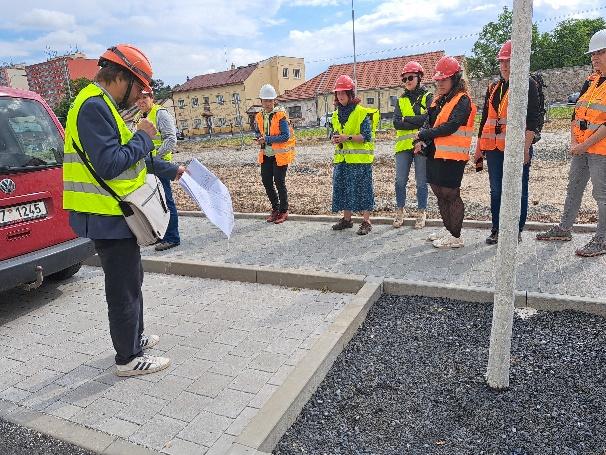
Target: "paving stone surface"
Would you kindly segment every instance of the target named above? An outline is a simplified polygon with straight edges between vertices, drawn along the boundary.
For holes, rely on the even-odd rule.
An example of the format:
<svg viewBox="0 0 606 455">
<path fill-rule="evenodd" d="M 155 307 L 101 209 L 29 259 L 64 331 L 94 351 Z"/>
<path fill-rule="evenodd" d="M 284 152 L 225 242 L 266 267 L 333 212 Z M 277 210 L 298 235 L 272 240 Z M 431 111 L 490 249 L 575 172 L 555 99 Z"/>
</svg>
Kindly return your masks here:
<svg viewBox="0 0 606 455">
<path fill-rule="evenodd" d="M 75 277 L 62 283 L 48 283 L 31 292 L 16 290 L 0 293 L 0 400 L 0 416 L 24 408 L 32 409 L 169 454 L 223 454 L 235 439 L 340 310 L 354 296 L 263 285 L 146 274 L 143 291 L 145 310 L 146 332 L 160 335 L 162 341 L 149 353 L 170 356 L 173 364 L 165 371 L 143 377 L 119 378 L 114 374 L 114 354 L 109 335 L 102 270 L 85 266 Z"/>
<path fill-rule="evenodd" d="M 482 287 L 493 287 L 496 258 L 496 246 L 485 245 L 485 239 L 490 232 L 485 229 L 463 229 L 465 248 L 453 250 L 438 250 L 425 240 L 434 228 L 415 230 L 408 226 L 396 230 L 390 225 L 374 225 L 371 234 L 364 236 L 355 235 L 357 228 L 338 232 L 332 231 L 328 222 L 300 222 L 288 221 L 280 225 L 267 223 L 263 220 L 237 219 L 230 241 L 205 218 L 180 216 L 181 246 L 158 254 L 149 247 L 142 254 L 154 257 L 189 259 L 236 264 L 271 266 L 280 269 L 296 269 L 358 274 Z M 540 242 L 535 240 L 536 231 L 523 232 L 523 240 L 518 251 L 517 289 L 524 291 L 602 298 L 606 282 L 606 256 L 582 259 L 573 252 L 590 240 L 591 234 L 575 234 L 570 242 Z"/>
</svg>

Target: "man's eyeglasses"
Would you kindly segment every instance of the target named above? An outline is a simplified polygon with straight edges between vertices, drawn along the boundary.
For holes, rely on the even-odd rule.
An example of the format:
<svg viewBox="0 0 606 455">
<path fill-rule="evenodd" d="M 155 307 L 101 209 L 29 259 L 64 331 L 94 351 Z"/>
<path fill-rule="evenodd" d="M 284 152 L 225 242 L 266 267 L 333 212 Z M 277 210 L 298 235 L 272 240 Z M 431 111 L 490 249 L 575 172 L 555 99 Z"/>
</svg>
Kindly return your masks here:
<svg viewBox="0 0 606 455">
<path fill-rule="evenodd" d="M 408 75 L 410 76 L 403 76 L 402 79 L 403 82 L 410 82 L 414 80 L 417 76 L 413 75 Z"/>
</svg>

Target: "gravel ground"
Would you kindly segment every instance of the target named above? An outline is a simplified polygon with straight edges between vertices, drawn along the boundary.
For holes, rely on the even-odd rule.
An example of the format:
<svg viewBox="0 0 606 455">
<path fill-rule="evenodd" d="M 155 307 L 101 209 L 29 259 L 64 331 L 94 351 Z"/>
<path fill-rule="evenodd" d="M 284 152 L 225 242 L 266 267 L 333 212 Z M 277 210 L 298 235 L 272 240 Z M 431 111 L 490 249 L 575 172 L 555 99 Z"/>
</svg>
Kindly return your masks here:
<svg viewBox="0 0 606 455">
<path fill-rule="evenodd" d="M 76 446 L 29 429 L 0 419 L 0 454 L 5 455 L 93 455 L 93 453 Z"/>
<path fill-rule="evenodd" d="M 235 148 L 208 148 L 195 141 L 184 141 L 179 143 L 179 153 L 175 155 L 177 161 L 185 163 L 195 157 L 211 169 L 229 188 L 235 210 L 241 212 L 265 212 L 270 209 L 259 174 L 259 167 L 256 163 L 257 151 L 256 147 L 247 147 L 242 150 Z M 530 194 L 529 221 L 558 222 L 563 209 L 569 164 L 568 157 L 569 137 L 570 133 L 554 122 L 543 134 L 543 138 L 536 146 L 530 180 Z M 332 147 L 325 139 L 301 142 L 297 147 L 297 159 L 288 172 L 288 181 L 290 212 L 300 214 L 330 214 L 332 198 Z M 392 216 L 396 207 L 394 186 L 395 174 L 393 154 L 393 140 L 388 138 L 377 141 L 375 153 L 376 157 L 373 174 L 376 216 Z M 469 219 L 490 220 L 490 197 L 487 171 L 476 173 L 470 163 L 463 180 L 462 196 L 466 206 L 465 218 Z M 596 203 L 591 196 L 591 185 L 589 183 L 578 219 L 582 223 L 596 223 Z M 189 199 L 177 183 L 173 185 L 178 207 L 182 210 L 199 210 L 194 202 Z M 416 204 L 413 170 L 409 179 L 407 203 L 408 214 L 413 216 Z M 428 211 L 431 218 L 439 218 L 436 200 L 430 190 Z"/>
<path fill-rule="evenodd" d="M 275 450 L 274 454 L 413 454 L 606 455 L 606 320 L 601 317 L 572 312 L 551 313 L 541 312 L 529 318 L 516 317 L 512 345 L 511 387 L 508 391 L 494 392 L 487 387 L 483 378 L 487 363 L 492 307 L 441 299 L 383 296 L 370 311 L 367 320 L 340 356 L 295 423 L 282 438 Z"/>
</svg>

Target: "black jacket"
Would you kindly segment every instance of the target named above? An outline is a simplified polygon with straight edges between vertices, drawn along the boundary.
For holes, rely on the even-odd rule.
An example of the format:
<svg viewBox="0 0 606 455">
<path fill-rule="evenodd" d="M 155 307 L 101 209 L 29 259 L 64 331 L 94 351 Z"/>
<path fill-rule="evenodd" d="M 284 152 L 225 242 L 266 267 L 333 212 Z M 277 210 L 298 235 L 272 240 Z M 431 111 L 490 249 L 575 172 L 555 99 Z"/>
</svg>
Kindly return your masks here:
<svg viewBox="0 0 606 455">
<path fill-rule="evenodd" d="M 395 106 L 393 121 L 394 128 L 397 130 L 410 130 L 419 129 L 425 122 L 427 118 L 427 114 L 421 114 L 421 103 L 423 95 L 428 91 L 420 86 L 413 91 L 406 90 L 401 97 L 408 97 L 416 115 L 402 117 L 402 113 L 398 101 Z M 426 109 L 430 106 L 433 98 L 433 94 L 429 93 L 426 98 Z"/>
</svg>

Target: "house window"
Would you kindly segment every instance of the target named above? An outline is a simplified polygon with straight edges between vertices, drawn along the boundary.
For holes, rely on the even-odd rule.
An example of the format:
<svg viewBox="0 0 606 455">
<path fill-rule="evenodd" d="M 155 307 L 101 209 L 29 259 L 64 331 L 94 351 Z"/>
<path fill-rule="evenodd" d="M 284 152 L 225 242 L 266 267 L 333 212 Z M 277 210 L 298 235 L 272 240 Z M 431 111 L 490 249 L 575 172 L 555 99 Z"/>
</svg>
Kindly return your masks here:
<svg viewBox="0 0 606 455">
<path fill-rule="evenodd" d="M 398 104 L 398 97 L 396 96 L 390 96 L 390 105 L 394 107 Z"/>
<path fill-rule="evenodd" d="M 205 105 L 209 105 L 210 101 L 209 102 L 209 97 L 205 96 L 204 98 L 203 96 L 204 103 Z"/>
<path fill-rule="evenodd" d="M 290 118 L 302 118 L 302 111 L 301 106 L 290 106 L 292 107 L 288 107 L 288 114 Z"/>
<path fill-rule="evenodd" d="M 367 104 L 374 104 L 375 100 L 374 102 L 374 97 L 367 97 Z"/>
<path fill-rule="evenodd" d="M 238 93 L 233 93 L 232 95 L 232 99 L 234 103 L 239 103 L 240 101 L 240 94 Z"/>
<path fill-rule="evenodd" d="M 300 69 L 293 69 L 293 77 L 296 79 L 300 79 Z"/>
<path fill-rule="evenodd" d="M 181 99 L 179 99 L 178 102 L 179 108 L 183 109 L 185 106 L 185 100 Z"/>
<path fill-rule="evenodd" d="M 197 118 L 193 120 L 193 128 L 200 128 L 201 126 L 201 119 Z"/>
<path fill-rule="evenodd" d="M 188 120 L 182 120 L 180 121 L 181 125 L 181 129 L 189 128 L 188 127 Z"/>
<path fill-rule="evenodd" d="M 194 99 L 193 97 L 191 101 L 192 107 L 197 107 L 198 105 L 198 99 L 196 96 Z"/>
<path fill-rule="evenodd" d="M 223 95 L 218 95 L 217 94 L 216 99 L 217 104 L 222 105 L 224 104 L 224 100 Z"/>
<path fill-rule="evenodd" d="M 235 126 L 237 126 L 238 127 L 242 125 L 242 116 L 236 116 L 235 119 Z"/>
<path fill-rule="evenodd" d="M 288 68 L 283 68 L 283 78 L 288 78 Z"/>
<path fill-rule="evenodd" d="M 217 121 L 217 126 L 220 127 L 224 127 L 226 124 L 227 123 L 225 118 L 218 118 Z"/>
</svg>

